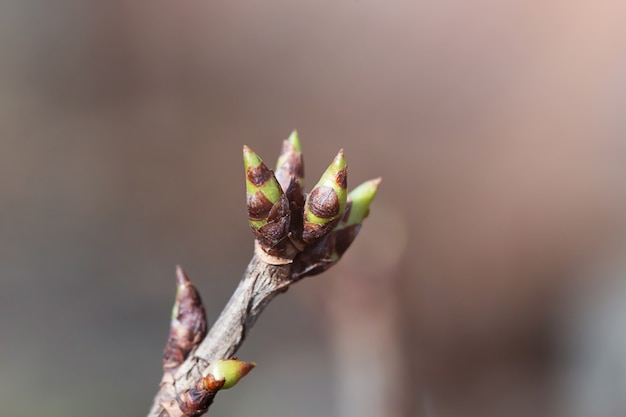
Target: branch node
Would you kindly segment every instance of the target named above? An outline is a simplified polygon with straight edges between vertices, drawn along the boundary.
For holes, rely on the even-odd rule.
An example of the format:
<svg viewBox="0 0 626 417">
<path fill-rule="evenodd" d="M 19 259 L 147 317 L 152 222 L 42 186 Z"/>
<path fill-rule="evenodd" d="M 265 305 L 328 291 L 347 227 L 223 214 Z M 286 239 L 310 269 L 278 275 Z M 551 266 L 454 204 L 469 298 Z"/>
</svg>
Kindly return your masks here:
<svg viewBox="0 0 626 417">
<path fill-rule="evenodd" d="M 261 245 L 258 240 L 255 239 L 254 250 L 255 254 L 257 255 L 260 260 L 269 265 L 287 265 L 293 263 L 293 259 L 287 258 L 285 257 L 272 255 L 266 252 Z"/>
</svg>

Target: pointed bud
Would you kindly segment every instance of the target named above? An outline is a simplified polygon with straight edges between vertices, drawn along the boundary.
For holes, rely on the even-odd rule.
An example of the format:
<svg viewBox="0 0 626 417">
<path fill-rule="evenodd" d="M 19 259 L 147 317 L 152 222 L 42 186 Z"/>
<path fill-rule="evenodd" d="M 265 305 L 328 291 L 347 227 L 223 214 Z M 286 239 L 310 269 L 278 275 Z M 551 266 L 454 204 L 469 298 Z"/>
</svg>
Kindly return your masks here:
<svg viewBox="0 0 626 417">
<path fill-rule="evenodd" d="M 347 168 L 345 158 L 341 149 L 331 164 L 324 173 L 318 183 L 309 194 L 306 199 L 304 213 L 302 238 L 305 243 L 309 243 L 322 237 L 330 232 L 337 224 L 343 215 L 345 209 L 347 198 Z"/>
<path fill-rule="evenodd" d="M 291 134 L 288 139 L 284 140 L 280 155 L 278 159 L 275 174 L 277 180 L 285 193 L 289 187 L 292 177 L 296 179 L 297 183 L 302 187 L 304 183 L 304 170 L 303 159 L 299 137 L 297 132 L 295 129 Z"/>
<path fill-rule="evenodd" d="M 177 294 L 172 313 L 169 335 L 163 356 L 163 367 L 165 372 L 174 372 L 187 357 L 192 350 L 199 345 L 206 335 L 207 331 L 207 323 L 205 310 L 198 291 L 185 274 L 181 267 L 177 266 L 176 272 L 177 278 Z"/>
<path fill-rule="evenodd" d="M 284 140 L 281 153 L 278 159 L 275 175 L 285 193 L 289 203 L 291 216 L 290 229 L 293 239 L 299 240 L 302 233 L 302 216 L 304 204 L 304 168 L 303 157 L 298 133 L 295 129 L 291 134 L 288 139 Z"/>
<path fill-rule="evenodd" d="M 378 187 L 381 181 L 381 178 L 374 179 L 364 182 L 354 189 L 348 194 L 346 208 L 344 215 L 342 219 L 335 229 L 338 230 L 354 225 L 359 224 L 368 216 L 371 203 L 376 195 Z"/>
<path fill-rule="evenodd" d="M 207 375 L 204 379 L 204 386 L 206 390 L 213 391 L 223 389 L 229 389 L 235 385 L 253 369 L 257 365 L 254 363 L 244 362 L 234 358 L 232 359 L 220 360 L 212 364 L 207 371 Z"/>
<path fill-rule="evenodd" d="M 243 149 L 244 167 L 246 171 L 246 185 L 248 194 L 254 194 L 258 191 L 261 191 L 269 202 L 273 204 L 277 202 L 283 194 L 271 170 L 267 167 L 259 156 L 248 147 L 244 145 Z"/>
<path fill-rule="evenodd" d="M 265 250 L 271 253 L 275 253 L 281 249 L 277 247 L 288 235 L 290 219 L 289 203 L 273 173 L 263 162 L 256 153 L 245 145 L 243 151 L 246 180 L 247 202 L 249 218 L 249 223 L 258 241 Z"/>
</svg>

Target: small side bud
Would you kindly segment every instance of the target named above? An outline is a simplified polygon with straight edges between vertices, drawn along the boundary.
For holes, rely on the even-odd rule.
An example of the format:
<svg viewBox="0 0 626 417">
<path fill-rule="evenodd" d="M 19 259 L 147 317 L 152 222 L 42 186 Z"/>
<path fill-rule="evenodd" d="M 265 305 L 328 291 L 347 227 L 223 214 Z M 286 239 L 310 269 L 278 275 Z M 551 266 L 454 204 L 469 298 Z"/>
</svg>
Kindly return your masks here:
<svg viewBox="0 0 626 417">
<path fill-rule="evenodd" d="M 333 247 L 332 258 L 338 261 L 343 255 L 355 239 L 361 228 L 363 220 L 369 215 L 370 206 L 376 194 L 382 178 L 377 178 L 363 183 L 349 193 L 346 211 L 341 221 L 332 233 L 334 241 L 332 245 Z"/>
<path fill-rule="evenodd" d="M 289 231 L 290 217 L 289 203 L 273 173 L 263 162 L 260 157 L 245 145 L 243 151 L 246 180 L 247 202 L 249 222 L 255 236 L 261 245 L 268 253 L 275 254 L 281 253 L 279 244 L 285 240 Z"/>
<path fill-rule="evenodd" d="M 347 196 L 347 168 L 346 161 L 343 154 L 343 150 L 340 150 L 336 157 L 324 173 L 319 181 L 308 195 L 305 202 L 303 225 L 302 240 L 306 243 L 312 242 L 328 234 L 337 224 L 342 217 L 346 206 Z"/>
<path fill-rule="evenodd" d="M 205 310 L 198 291 L 186 275 L 179 265 L 176 269 L 177 283 L 177 292 L 172 314 L 169 335 L 163 355 L 163 367 L 165 372 L 174 372 L 182 363 L 193 349 L 197 347 L 207 334 L 207 323 Z"/>
<path fill-rule="evenodd" d="M 233 358 L 234 359 L 220 360 L 212 364 L 207 371 L 207 375 L 204 379 L 204 386 L 206 390 L 213 391 L 224 389 L 229 389 L 235 385 L 253 369 L 257 365 L 254 363 L 241 361 Z"/>
<path fill-rule="evenodd" d="M 348 194 L 346 208 L 344 215 L 342 219 L 334 230 L 339 230 L 350 226 L 360 224 L 368 216 L 371 203 L 376 195 L 381 178 L 377 178 L 364 182 L 354 189 Z"/>
</svg>

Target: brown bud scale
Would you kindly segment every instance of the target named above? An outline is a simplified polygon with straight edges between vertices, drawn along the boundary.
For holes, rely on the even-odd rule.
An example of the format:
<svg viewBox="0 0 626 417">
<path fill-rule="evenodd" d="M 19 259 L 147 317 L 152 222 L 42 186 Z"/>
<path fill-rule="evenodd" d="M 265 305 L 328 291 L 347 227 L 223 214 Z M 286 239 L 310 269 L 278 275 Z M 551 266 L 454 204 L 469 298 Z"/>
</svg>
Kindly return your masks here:
<svg viewBox="0 0 626 417">
<path fill-rule="evenodd" d="M 325 219 L 329 219 L 335 217 L 339 213 L 340 205 L 337 193 L 332 188 L 325 186 L 314 188 L 309 196 L 309 210 L 316 216 Z"/>
<path fill-rule="evenodd" d="M 340 257 L 343 255 L 355 239 L 359 232 L 361 228 L 362 224 L 356 224 L 334 232 L 332 233 L 334 240 L 334 252 Z"/>
<path fill-rule="evenodd" d="M 274 220 L 267 223 L 256 230 L 253 229 L 254 234 L 259 241 L 263 245 L 265 249 L 269 249 L 279 244 L 286 237 L 289 232 L 289 224 L 290 222 L 289 207 L 286 199 L 282 199 L 274 205 L 276 209 L 276 213 L 273 213 Z"/>
<path fill-rule="evenodd" d="M 256 186 L 259 187 L 269 181 L 272 177 L 272 172 L 265 164 L 261 163 L 261 164 L 255 167 L 248 167 L 246 175 L 248 180 Z"/>
<path fill-rule="evenodd" d="M 216 391 L 220 389 L 224 386 L 225 382 L 225 379 L 220 379 L 218 380 L 213 377 L 214 376 L 210 374 L 208 375 L 202 379 L 202 383 L 203 383 L 205 389 L 211 391 Z"/>
<path fill-rule="evenodd" d="M 310 245 L 294 259 L 292 270 L 292 279 L 295 281 L 307 276 L 314 276 L 330 268 L 335 263 L 331 260 L 334 244 L 334 238 L 332 234 L 326 236 Z"/>
<path fill-rule="evenodd" d="M 254 233 L 256 237 L 266 250 L 269 250 L 280 243 L 287 235 L 289 222 L 283 222 L 269 223 L 265 225 L 258 229 L 258 233 Z"/>
<path fill-rule="evenodd" d="M 258 191 L 253 195 L 247 194 L 247 203 L 249 218 L 255 221 L 260 221 L 266 219 L 271 211 L 275 205 L 268 199 L 262 191 Z M 278 205 L 281 202 L 277 202 Z"/>
<path fill-rule="evenodd" d="M 280 200 L 273 204 L 267 216 L 267 222 L 273 222 L 285 216 L 289 213 L 289 207 L 287 199 L 283 196 Z"/>
<path fill-rule="evenodd" d="M 168 339 L 163 356 L 163 367 L 166 372 L 174 372 L 187 357 L 192 350 L 199 345 L 204 338 L 207 332 L 207 323 L 205 310 L 201 299 L 199 293 L 193 284 L 187 277 L 181 267 L 177 267 L 176 271 L 178 284 L 180 288 L 177 293 L 176 302 L 176 316 L 172 318 Z"/>
<path fill-rule="evenodd" d="M 338 171 L 335 177 L 335 181 L 338 186 L 343 189 L 347 189 L 347 167 L 345 167 Z"/>
<path fill-rule="evenodd" d="M 286 192 L 285 193 L 289 202 L 289 207 L 291 215 L 291 223 L 289 229 L 292 235 L 292 238 L 299 240 L 301 238 L 303 225 L 303 213 L 305 198 L 302 187 L 296 178 L 292 177 Z"/>
<path fill-rule="evenodd" d="M 290 184 L 291 179 L 295 177 L 300 180 L 304 177 L 304 167 L 302 155 L 295 152 L 292 145 L 285 141 L 280 155 L 288 155 L 282 162 L 279 168 L 276 170 L 275 175 L 279 183 L 284 191 L 287 191 Z"/>
<path fill-rule="evenodd" d="M 291 215 L 287 198 L 283 195 L 270 209 L 266 215 L 267 219 L 267 223 L 260 227 L 252 229 L 255 236 L 264 249 L 269 253 L 273 254 L 277 254 L 276 250 L 280 250 L 280 243 L 284 242 L 289 232 L 289 228 L 291 220 Z"/>
<path fill-rule="evenodd" d="M 309 223 L 305 224 L 302 233 L 302 238 L 304 242 L 312 242 L 328 234 L 336 225 L 339 219 L 337 219 L 324 225 Z"/>
<path fill-rule="evenodd" d="M 304 277 L 313 276 L 321 273 L 333 266 L 346 251 L 355 239 L 361 228 L 362 224 L 357 224 L 339 230 L 335 230 L 318 241 L 309 246 L 294 259 L 292 270 L 292 279 L 297 280 Z"/>
<path fill-rule="evenodd" d="M 197 417 L 205 413 L 212 403 L 217 391 L 209 391 L 205 389 L 192 388 L 176 396 L 176 399 L 180 409 L 184 414 L 185 416 L 192 417 Z"/>
</svg>

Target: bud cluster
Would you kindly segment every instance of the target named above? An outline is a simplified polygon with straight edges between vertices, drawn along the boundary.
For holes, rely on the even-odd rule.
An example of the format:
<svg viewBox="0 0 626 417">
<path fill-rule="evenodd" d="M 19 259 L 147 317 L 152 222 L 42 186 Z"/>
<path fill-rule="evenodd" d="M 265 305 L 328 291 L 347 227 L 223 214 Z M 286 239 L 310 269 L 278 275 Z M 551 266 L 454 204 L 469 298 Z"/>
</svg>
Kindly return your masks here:
<svg viewBox="0 0 626 417">
<path fill-rule="evenodd" d="M 369 207 L 376 193 L 380 179 L 367 181 L 348 194 L 347 187 L 347 165 L 342 148 L 308 195 L 304 193 L 304 165 L 299 136 L 295 130 L 284 142 L 277 163 L 276 169 L 273 173 L 250 148 L 244 145 L 244 165 L 246 172 L 246 188 L 249 223 L 261 248 L 268 254 L 293 260 L 292 276 L 294 280 L 322 272 L 336 263 L 354 240 L 360 229 L 362 222 L 369 212 Z"/>
</svg>

